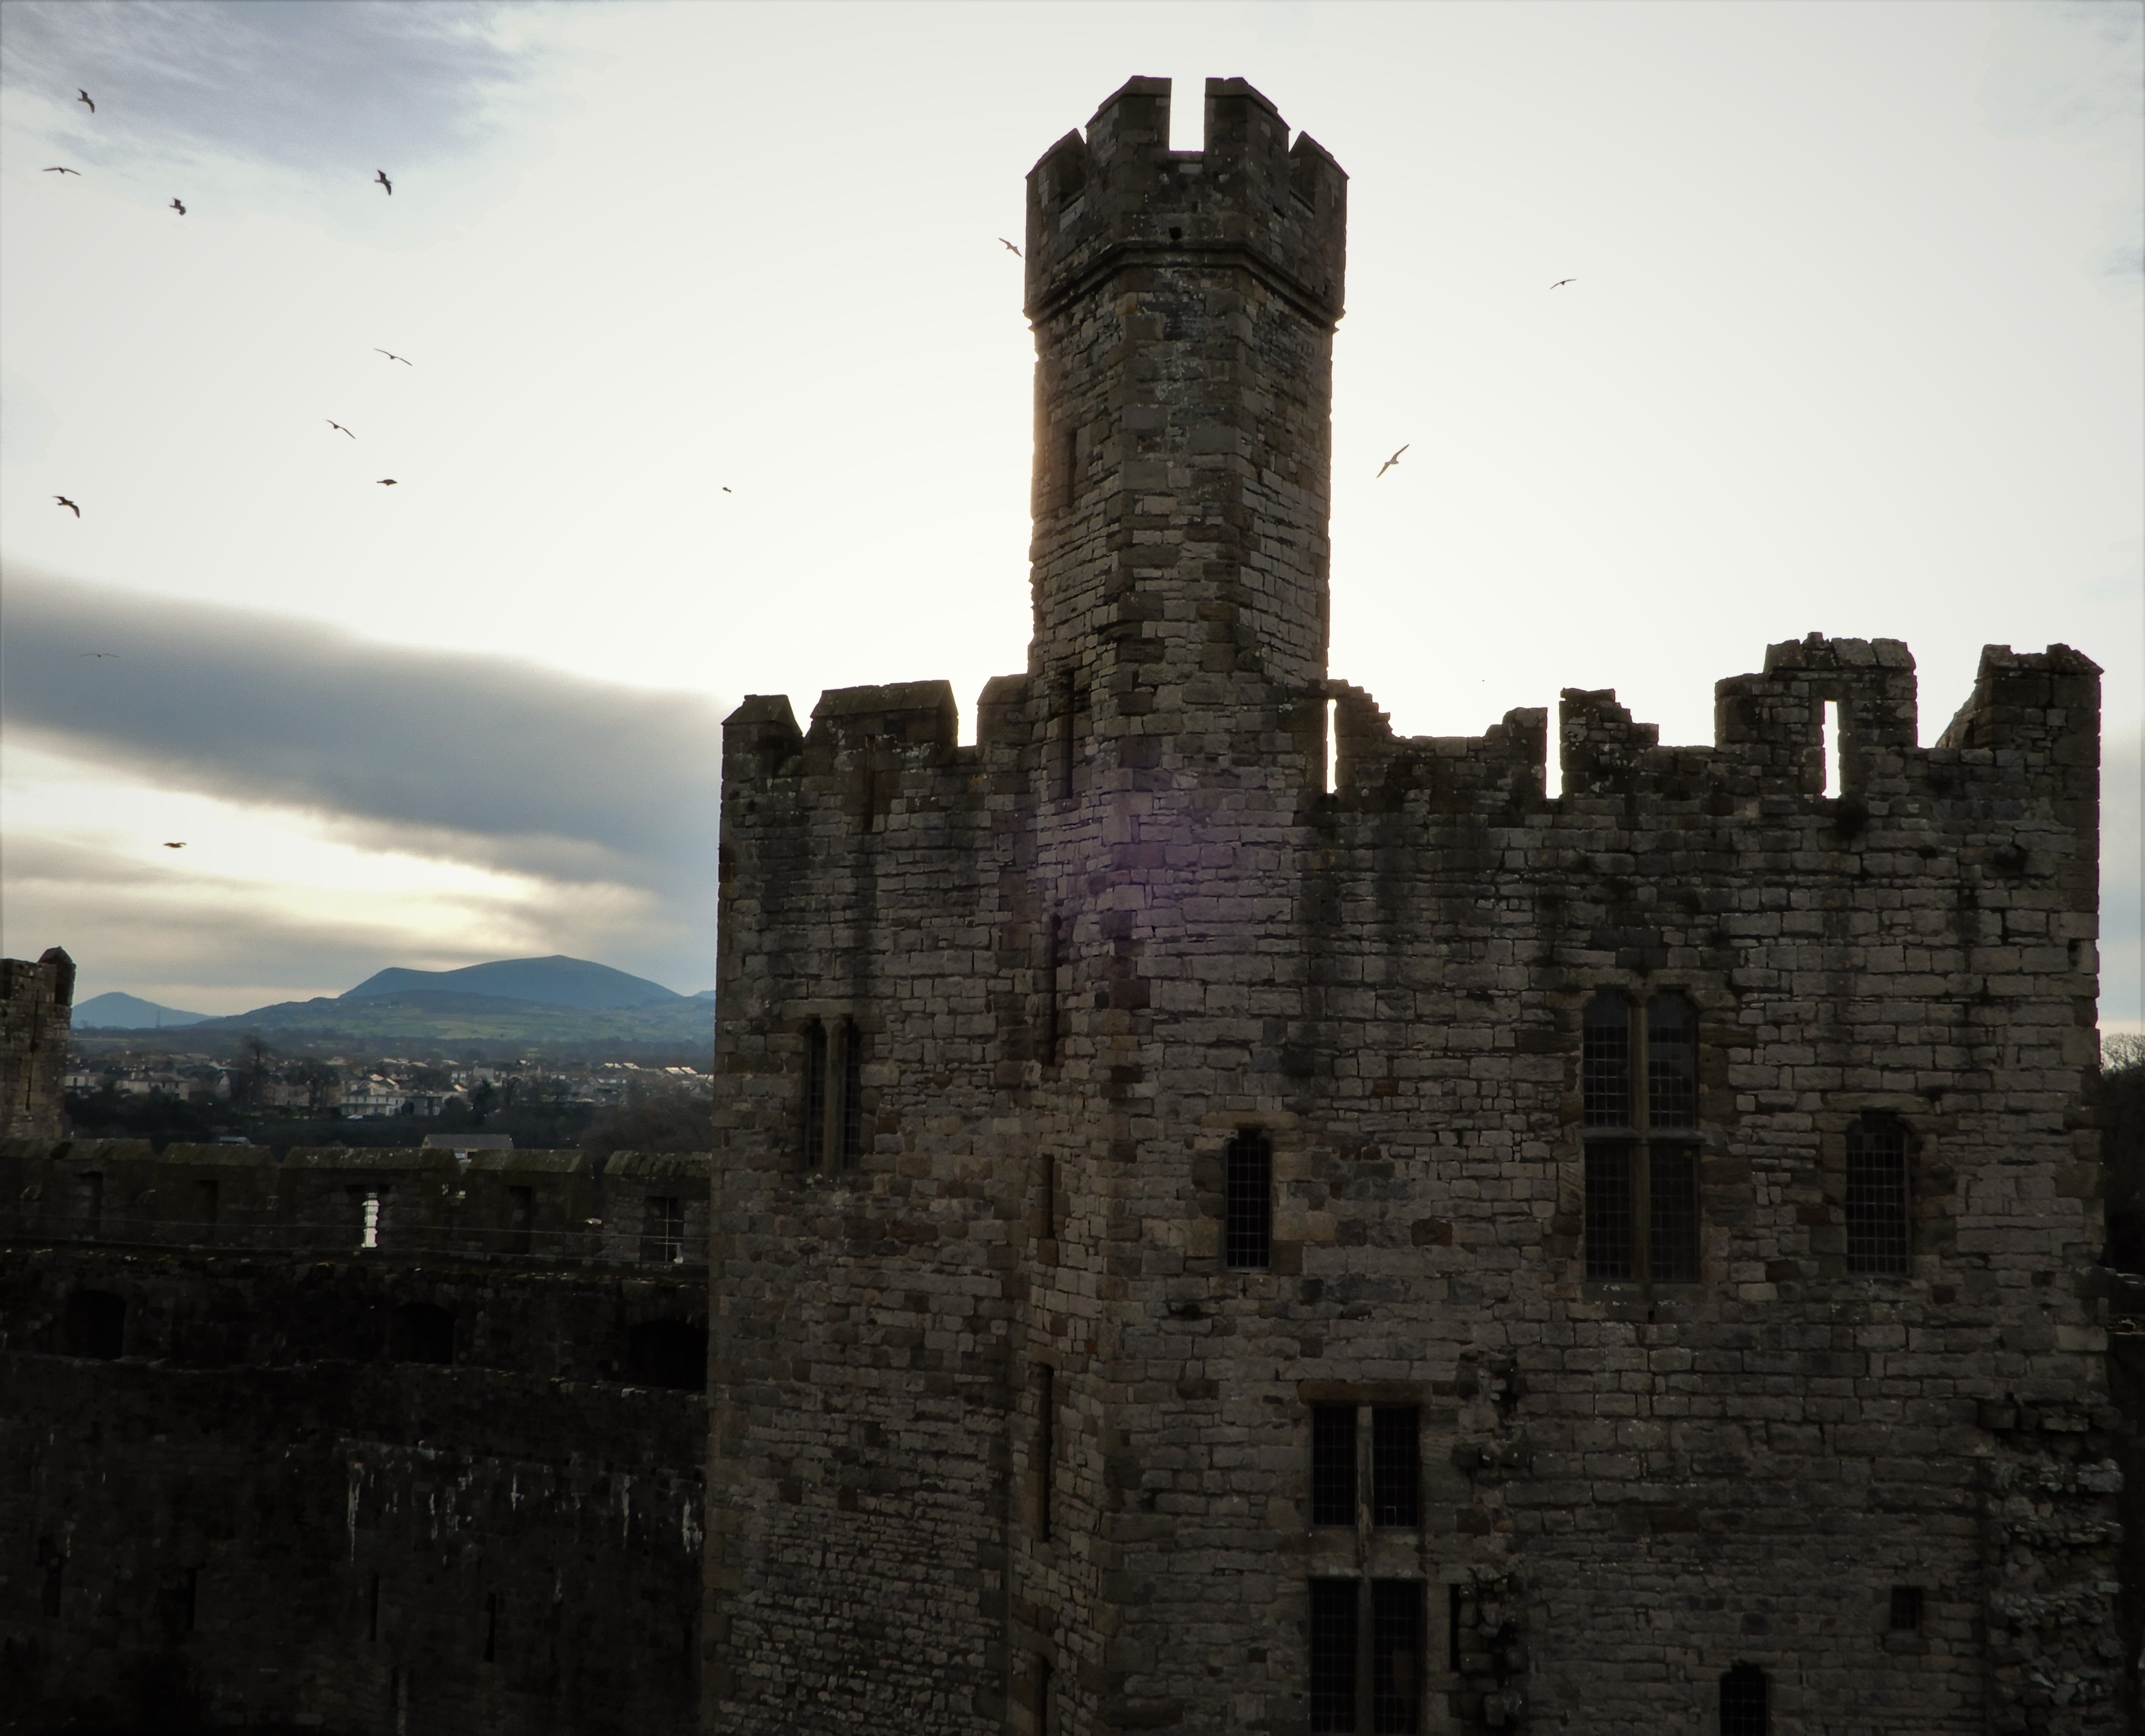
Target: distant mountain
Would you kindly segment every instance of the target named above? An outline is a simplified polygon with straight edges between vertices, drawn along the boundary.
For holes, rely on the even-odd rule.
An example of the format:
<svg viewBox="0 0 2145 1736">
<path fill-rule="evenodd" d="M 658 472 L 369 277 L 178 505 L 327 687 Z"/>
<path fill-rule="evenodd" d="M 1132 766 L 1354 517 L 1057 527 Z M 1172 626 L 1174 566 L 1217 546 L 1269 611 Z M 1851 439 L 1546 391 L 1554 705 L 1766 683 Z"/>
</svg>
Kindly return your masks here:
<svg viewBox="0 0 2145 1736">
<path fill-rule="evenodd" d="M 587 1008 L 547 1005 L 524 999 L 433 990 L 308 1000 L 264 1006 L 241 1015 L 210 1020 L 197 1028 L 203 1036 L 258 1032 L 267 1037 L 397 1042 L 512 1042 L 535 1044 L 597 1044 L 658 1045 L 712 1042 L 713 1004 L 674 995 L 666 1004 L 619 1008 Z"/>
<path fill-rule="evenodd" d="M 712 989 L 696 992 L 689 998 L 697 1001 L 713 1002 L 717 997 L 717 990 Z"/>
<path fill-rule="evenodd" d="M 543 958 L 497 961 L 441 972 L 392 967 L 381 971 L 340 997 L 343 1002 L 417 994 L 447 993 L 583 1010 L 615 1010 L 682 1004 L 689 1000 L 659 984 L 593 962 L 555 955 Z"/>
<path fill-rule="evenodd" d="M 192 1026 L 207 1022 L 211 1016 L 168 1007 L 124 992 L 107 992 L 82 1002 L 73 1007 L 72 1022 L 74 1028 L 133 1030 Z"/>
</svg>

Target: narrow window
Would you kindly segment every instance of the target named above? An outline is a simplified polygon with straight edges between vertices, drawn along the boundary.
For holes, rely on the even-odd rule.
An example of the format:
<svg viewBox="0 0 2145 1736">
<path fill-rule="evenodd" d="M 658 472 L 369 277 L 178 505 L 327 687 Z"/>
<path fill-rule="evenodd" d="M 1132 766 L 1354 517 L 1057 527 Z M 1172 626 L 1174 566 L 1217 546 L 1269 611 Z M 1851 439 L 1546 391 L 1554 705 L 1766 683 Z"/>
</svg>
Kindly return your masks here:
<svg viewBox="0 0 2145 1736">
<path fill-rule="evenodd" d="M 447 1365 L 454 1361 L 454 1317 L 446 1309 L 426 1303 L 406 1303 L 396 1307 L 390 1317 L 388 1334 L 388 1355 L 393 1360 Z"/>
<path fill-rule="evenodd" d="M 1700 1261 L 1698 1169 L 1696 1149 L 1689 1145 L 1655 1145 L 1649 1153 L 1649 1276 L 1655 1282 L 1690 1283 L 1698 1281 Z"/>
<path fill-rule="evenodd" d="M 204 1228 L 214 1226 L 219 1219 L 219 1185 L 213 1178 L 195 1181 L 192 1188 L 194 1219 L 197 1226 Z"/>
<path fill-rule="evenodd" d="M 381 1586 L 380 1575 L 376 1572 L 369 1576 L 367 1599 L 366 1638 L 367 1642 L 377 1642 L 379 1630 L 380 1597 Z"/>
<path fill-rule="evenodd" d="M 1849 1129 L 1847 1146 L 1847 1270 L 1853 1274 L 1903 1275 L 1910 1270 L 1907 1137 L 1904 1125 L 1890 1115 L 1867 1114 Z"/>
<path fill-rule="evenodd" d="M 1649 1125 L 1655 1128 L 1689 1128 L 1697 1126 L 1696 1014 L 1690 1002 L 1680 994 L 1666 994 L 1654 998 L 1647 1006 L 1647 1067 L 1649 1092 Z"/>
<path fill-rule="evenodd" d="M 662 1320 L 637 1323 L 630 1328 L 628 1337 L 628 1384 L 679 1390 L 699 1391 L 705 1390 L 708 1336 L 705 1330 L 685 1321 Z"/>
<path fill-rule="evenodd" d="M 1359 1583 L 1356 1579 L 1321 1578 L 1310 1580 L 1310 1729 L 1315 1733 L 1353 1733 L 1356 1727 L 1356 1668 Z"/>
<path fill-rule="evenodd" d="M 840 1032 L 839 1121 L 839 1158 L 841 1167 L 854 1168 L 860 1162 L 863 1149 L 863 1117 L 861 1081 L 863 1062 L 861 1034 L 854 1019 L 844 1019 Z"/>
<path fill-rule="evenodd" d="M 1456 1582 L 1448 1586 L 1447 1612 L 1447 1639 L 1446 1668 L 1455 1673 L 1461 1673 L 1462 1669 L 1462 1644 L 1463 1608 L 1466 1599 L 1464 1587 Z"/>
<path fill-rule="evenodd" d="M 1824 759 L 1824 797 L 1834 799 L 1843 794 L 1839 714 L 1839 701 L 1827 700 L 1823 703 L 1820 726 L 1821 744 Z"/>
<path fill-rule="evenodd" d="M 72 1356 L 103 1360 L 117 1360 L 123 1353 L 126 1305 L 120 1296 L 97 1290 L 76 1291 L 68 1296 L 62 1323 L 63 1353 Z"/>
<path fill-rule="evenodd" d="M 667 1196 L 649 1196 L 645 1202 L 643 1258 L 659 1263 L 681 1263 L 684 1257 L 684 1230 L 683 1202 L 679 1198 Z"/>
<path fill-rule="evenodd" d="M 1057 1191 L 1058 1168 L 1056 1156 L 1046 1153 L 1043 1158 L 1042 1169 L 1040 1211 L 1040 1231 L 1042 1240 L 1054 1241 L 1058 1235 Z"/>
<path fill-rule="evenodd" d="M 1227 1147 L 1226 1180 L 1225 1261 L 1232 1270 L 1266 1270 L 1271 1266 L 1272 1216 L 1271 1146 L 1265 1136 L 1256 1129 L 1245 1129 Z"/>
<path fill-rule="evenodd" d="M 1896 1585 L 1891 1588 L 1889 1598 L 1889 1627 L 1893 1631 L 1919 1632 L 1923 1628 L 1924 1597 L 1924 1589 L 1917 1585 Z"/>
<path fill-rule="evenodd" d="M 1070 799 L 1074 793 L 1077 700 L 1075 674 L 1068 669 L 1058 682 L 1058 705 L 1059 721 L 1056 746 L 1056 793 L 1060 799 Z"/>
<path fill-rule="evenodd" d="M 1056 1066 L 1058 1062 L 1062 926 L 1060 916 L 1053 912 L 1047 924 L 1039 1051 L 1041 1062 L 1045 1067 Z"/>
<path fill-rule="evenodd" d="M 485 1619 L 482 1659 L 486 1664 L 496 1662 L 499 1594 L 495 1592 L 486 1594 L 485 1606 Z"/>
<path fill-rule="evenodd" d="M 1416 1527 L 1421 1520 L 1420 1412 L 1416 1407 L 1376 1407 L 1372 1412 L 1371 1468 L 1372 1523 L 1378 1526 Z"/>
<path fill-rule="evenodd" d="M 1753 1664 L 1737 1664 L 1719 1678 L 1719 1736 L 1769 1736 L 1769 1681 L 1763 1669 Z"/>
<path fill-rule="evenodd" d="M 1632 1147 L 1627 1142 L 1590 1143 L 1585 1152 L 1585 1242 L 1587 1278 L 1607 1282 L 1630 1279 L 1633 1274 Z"/>
<path fill-rule="evenodd" d="M 1037 1736 L 1052 1736 L 1056 1726 L 1052 1710 L 1054 1696 L 1053 1667 L 1049 1659 L 1038 1653 L 1033 1656 L 1031 1675 L 1033 1685 L 1031 1695 L 1032 1724 Z"/>
<path fill-rule="evenodd" d="M 823 1166 L 826 1156 L 826 1107 L 828 1038 L 825 1027 L 816 1018 L 809 1022 L 804 1028 L 804 1161 L 808 1170 Z"/>
<path fill-rule="evenodd" d="M 524 1256 L 530 1252 L 533 1242 L 533 1222 L 535 1209 L 535 1191 L 532 1186 L 515 1186 L 509 1188 L 509 1245 L 510 1252 Z"/>
<path fill-rule="evenodd" d="M 1417 1580 L 1380 1580 L 1372 1582 L 1371 1710 L 1373 1731 L 1382 1736 L 1415 1736 L 1420 1727 L 1422 1675 L 1421 1657 L 1425 1613 L 1424 1584 Z"/>
<path fill-rule="evenodd" d="M 1632 1122 L 1630 1007 L 1623 997 L 1608 990 L 1595 994 L 1585 1007 L 1583 1022 L 1582 1090 L 1584 1122 L 1587 1127 L 1626 1127 Z"/>
<path fill-rule="evenodd" d="M 1324 792 L 1330 794 L 1337 790 L 1337 701 L 1329 698 L 1325 703 L 1325 739 Z"/>
<path fill-rule="evenodd" d="M 190 1568 L 187 1572 L 183 1584 L 183 1611 L 182 1630 L 189 1634 L 197 1631 L 199 1568 Z"/>
<path fill-rule="evenodd" d="M 1038 1410 L 1034 1478 L 1036 1494 L 1036 1535 L 1045 1541 L 1051 1537 L 1054 1495 L 1054 1471 L 1056 1428 L 1055 1369 L 1047 1365 L 1038 1367 L 1036 1376 Z"/>
<path fill-rule="evenodd" d="M 381 1216 L 381 1194 L 377 1188 L 361 1189 L 361 1248 L 376 1248 L 379 1245 L 379 1234 Z"/>
<path fill-rule="evenodd" d="M 1352 1405 L 1316 1405 L 1311 1410 L 1311 1524 L 1319 1526 L 1354 1526 L 1356 1522 L 1357 1471 L 1356 1407 Z"/>
<path fill-rule="evenodd" d="M 1078 435 L 1077 429 L 1067 429 L 1063 439 L 1063 505 L 1068 511 L 1077 505 L 1078 497 L 1079 471 L 1078 467 Z"/>
</svg>

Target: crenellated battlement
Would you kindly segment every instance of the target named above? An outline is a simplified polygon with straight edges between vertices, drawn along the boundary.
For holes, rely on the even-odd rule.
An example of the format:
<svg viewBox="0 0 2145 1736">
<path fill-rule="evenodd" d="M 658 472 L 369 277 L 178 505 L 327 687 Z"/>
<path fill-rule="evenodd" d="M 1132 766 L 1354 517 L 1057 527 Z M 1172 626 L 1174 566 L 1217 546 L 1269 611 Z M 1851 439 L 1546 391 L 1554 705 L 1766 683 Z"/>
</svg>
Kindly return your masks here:
<svg viewBox="0 0 2145 1736">
<path fill-rule="evenodd" d="M 1306 133 L 1290 144 L 1289 127 L 1270 101 L 1241 77 L 1206 80 L 1204 148 L 1197 152 L 1170 150 L 1171 80 L 1136 77 L 1100 105 L 1083 136 L 1070 132 L 1048 151 L 1028 177 L 1027 311 L 1039 320 L 1130 255 L 1156 261 L 1236 258 L 1251 266 L 1329 325 L 1340 318 L 1343 306 L 1346 176 L 1332 157 Z"/>
</svg>

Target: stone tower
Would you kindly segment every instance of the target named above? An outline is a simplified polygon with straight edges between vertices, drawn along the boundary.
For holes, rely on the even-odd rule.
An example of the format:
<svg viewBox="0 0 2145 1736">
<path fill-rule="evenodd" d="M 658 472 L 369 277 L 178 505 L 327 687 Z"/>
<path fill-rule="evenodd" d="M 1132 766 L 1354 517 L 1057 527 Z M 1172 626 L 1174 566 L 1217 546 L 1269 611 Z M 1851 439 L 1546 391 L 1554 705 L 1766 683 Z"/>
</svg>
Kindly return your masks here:
<svg viewBox="0 0 2145 1736">
<path fill-rule="evenodd" d="M 713 1236 L 706 1704 L 712 1731 L 1217 1732 L 2110 1729 L 2112 1566 L 2093 1137 L 2078 1106 L 2093 1044 L 2098 672 L 2074 651 L 1987 652 L 1976 694 L 1935 749 L 1918 747 L 1913 661 L 1897 643 L 1810 639 L 1771 646 L 1761 673 L 1719 683 L 1717 746 L 1664 749 L 1605 692 L 1564 695 L 1561 794 L 1545 791 L 1545 714 L 1515 709 L 1481 739 L 1405 739 L 1326 669 L 1329 356 L 1342 289 L 1346 177 L 1242 80 L 1208 81 L 1203 151 L 1169 151 L 1167 81 L 1133 79 L 1029 175 L 1027 300 L 1038 345 L 1030 664 L 985 689 L 968 749 L 943 682 L 829 691 L 801 730 L 784 697 L 750 698 L 726 723 Z"/>
<path fill-rule="evenodd" d="M 76 966 L 63 948 L 50 948 L 36 961 L 0 959 L 0 1137 L 49 1138 L 58 1136 L 63 1119 L 63 1082 L 67 1061 Z"/>
</svg>

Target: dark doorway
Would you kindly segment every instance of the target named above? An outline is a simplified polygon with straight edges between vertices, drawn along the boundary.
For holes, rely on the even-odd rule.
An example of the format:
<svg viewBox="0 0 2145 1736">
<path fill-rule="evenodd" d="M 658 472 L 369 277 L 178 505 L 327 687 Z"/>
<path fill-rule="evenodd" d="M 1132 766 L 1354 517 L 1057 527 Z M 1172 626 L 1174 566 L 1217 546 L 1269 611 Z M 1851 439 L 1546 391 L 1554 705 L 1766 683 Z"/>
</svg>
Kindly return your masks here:
<svg viewBox="0 0 2145 1736">
<path fill-rule="evenodd" d="M 454 1316 L 446 1310 L 430 1304 L 410 1303 L 396 1306 L 390 1318 L 387 1344 L 389 1358 L 400 1361 L 445 1365 L 454 1362 Z"/>
<path fill-rule="evenodd" d="M 118 1358 L 123 1354 L 125 1303 L 119 1296 L 99 1291 L 77 1291 L 68 1296 L 62 1321 L 62 1350 L 68 1355 L 108 1360 Z"/>
<path fill-rule="evenodd" d="M 678 1321 L 654 1321 L 635 1325 L 630 1330 L 627 1379 L 632 1384 L 695 1391 L 705 1390 L 708 1338 L 706 1330 Z"/>
</svg>

